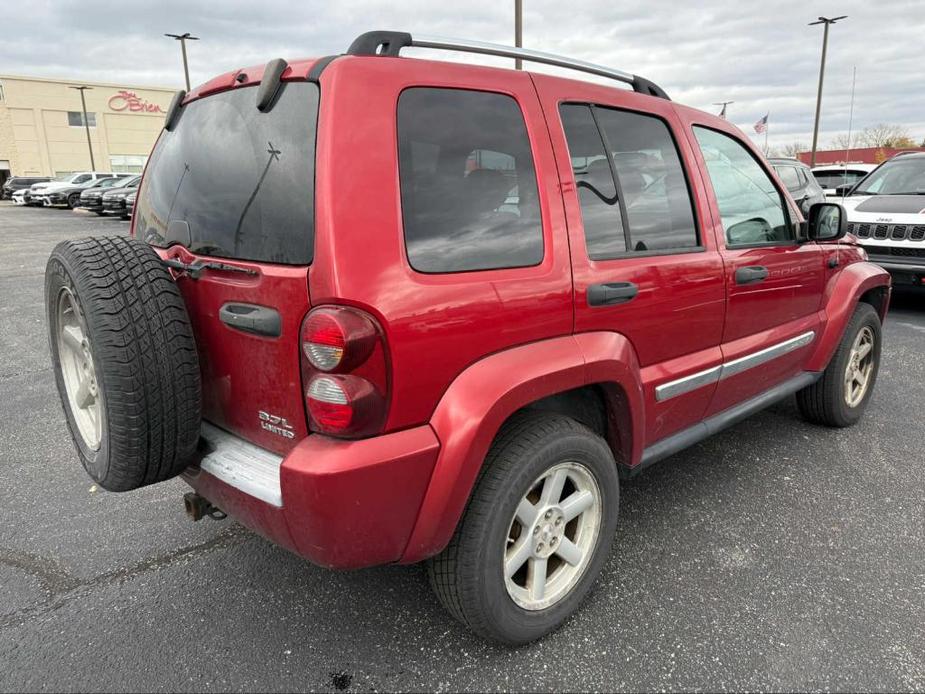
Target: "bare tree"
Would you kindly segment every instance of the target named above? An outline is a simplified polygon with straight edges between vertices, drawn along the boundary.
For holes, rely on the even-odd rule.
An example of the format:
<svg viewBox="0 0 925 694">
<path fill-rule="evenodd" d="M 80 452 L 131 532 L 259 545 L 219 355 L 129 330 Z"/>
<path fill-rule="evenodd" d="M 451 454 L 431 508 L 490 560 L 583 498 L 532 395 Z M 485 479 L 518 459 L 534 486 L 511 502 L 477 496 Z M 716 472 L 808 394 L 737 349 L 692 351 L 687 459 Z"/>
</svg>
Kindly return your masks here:
<svg viewBox="0 0 925 694">
<path fill-rule="evenodd" d="M 808 147 L 804 143 L 798 142 L 793 142 L 781 146 L 773 150 L 772 155 L 779 157 L 797 158 L 799 153 L 808 151 Z"/>
<path fill-rule="evenodd" d="M 906 128 L 902 126 L 893 124 L 885 124 L 881 123 L 864 129 L 859 135 L 857 140 L 858 144 L 868 147 L 888 147 L 897 148 L 914 147 L 915 143 L 910 137 Z"/>
<path fill-rule="evenodd" d="M 852 145 L 857 147 L 858 140 L 857 136 L 851 138 L 849 143 L 849 137 L 847 133 L 838 135 L 831 139 L 828 146 L 832 150 L 845 150 L 851 148 Z"/>
</svg>

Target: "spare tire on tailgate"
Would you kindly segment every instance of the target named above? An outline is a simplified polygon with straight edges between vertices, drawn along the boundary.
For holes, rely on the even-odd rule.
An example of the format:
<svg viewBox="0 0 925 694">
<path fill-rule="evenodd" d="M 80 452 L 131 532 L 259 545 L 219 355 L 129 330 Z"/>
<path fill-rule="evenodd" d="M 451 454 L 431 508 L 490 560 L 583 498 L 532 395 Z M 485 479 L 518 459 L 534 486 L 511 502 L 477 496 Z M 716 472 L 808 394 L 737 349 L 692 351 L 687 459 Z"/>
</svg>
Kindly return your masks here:
<svg viewBox="0 0 925 694">
<path fill-rule="evenodd" d="M 45 295 L 51 352 L 57 385 L 69 428 L 85 469 L 100 486 L 113 491 L 126 491 L 174 477 L 186 467 L 198 443 L 201 413 L 201 382 L 196 347 L 186 307 L 171 274 L 148 244 L 124 237 L 100 237 L 61 242 L 53 251 L 46 266 Z"/>
</svg>

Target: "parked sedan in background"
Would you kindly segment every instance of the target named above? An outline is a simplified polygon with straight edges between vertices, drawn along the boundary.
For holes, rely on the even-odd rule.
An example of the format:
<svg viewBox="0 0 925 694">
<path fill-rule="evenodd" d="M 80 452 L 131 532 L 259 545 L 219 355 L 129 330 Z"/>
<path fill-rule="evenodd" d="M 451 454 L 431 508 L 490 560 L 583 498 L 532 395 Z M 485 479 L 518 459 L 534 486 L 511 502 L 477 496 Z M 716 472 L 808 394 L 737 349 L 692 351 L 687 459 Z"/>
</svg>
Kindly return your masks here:
<svg viewBox="0 0 925 694">
<path fill-rule="evenodd" d="M 856 184 L 868 174 L 875 169 L 877 165 L 858 163 L 856 164 L 849 164 L 817 166 L 811 169 L 813 176 L 822 188 L 826 196 L 842 197 L 846 191 L 839 192 L 835 190 L 840 186 Z"/>
<path fill-rule="evenodd" d="M 125 202 L 126 211 L 123 217 L 126 218 L 131 218 L 133 215 L 134 207 L 136 200 L 137 193 L 137 189 L 126 197 Z"/>
<path fill-rule="evenodd" d="M 110 172 L 103 172 L 91 171 L 89 172 L 79 172 L 63 175 L 49 181 L 33 184 L 30 188 L 30 193 L 26 201 L 27 204 L 44 204 L 44 200 L 40 200 L 36 197 L 59 190 L 72 187 L 77 185 L 86 184 L 92 185 L 92 182 L 115 176 Z M 29 198 L 37 198 L 34 200 Z"/>
<path fill-rule="evenodd" d="M 801 210 L 805 218 L 808 214 L 809 207 L 813 204 L 825 201 L 825 195 L 822 188 L 813 176 L 810 168 L 798 160 L 787 158 L 771 158 L 769 161 Z"/>
<path fill-rule="evenodd" d="M 5 182 L 0 190 L 0 199 L 12 199 L 14 193 L 19 190 L 26 190 L 34 184 L 51 181 L 50 177 L 38 177 L 34 176 L 30 177 L 14 176 Z"/>
<path fill-rule="evenodd" d="M 102 199 L 103 213 L 107 214 L 118 215 L 126 219 L 126 206 L 125 201 L 128 195 L 135 191 L 142 177 L 138 175 L 129 179 L 121 186 L 104 193 Z"/>
<path fill-rule="evenodd" d="M 40 192 L 36 197 L 41 198 L 46 206 L 66 206 L 71 209 L 78 208 L 83 192 L 101 187 L 111 188 L 114 186 L 123 184 L 133 174 L 120 174 L 116 173 L 106 178 L 91 180 L 65 187 L 57 187 Z"/>
<path fill-rule="evenodd" d="M 80 195 L 78 207 L 84 209 L 95 212 L 100 215 L 103 215 L 103 207 L 102 198 L 105 193 L 117 187 L 123 187 L 138 175 L 132 174 L 116 174 L 116 178 L 105 179 L 99 182 L 95 185 L 82 191 Z"/>
</svg>

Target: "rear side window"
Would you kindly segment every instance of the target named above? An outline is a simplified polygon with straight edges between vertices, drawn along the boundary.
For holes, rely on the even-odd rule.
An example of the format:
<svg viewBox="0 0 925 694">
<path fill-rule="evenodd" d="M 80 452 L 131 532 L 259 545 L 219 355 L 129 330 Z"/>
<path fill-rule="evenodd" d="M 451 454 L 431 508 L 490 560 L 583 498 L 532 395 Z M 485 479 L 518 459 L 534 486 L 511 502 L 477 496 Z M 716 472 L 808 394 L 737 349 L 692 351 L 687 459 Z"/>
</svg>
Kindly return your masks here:
<svg viewBox="0 0 925 694">
<path fill-rule="evenodd" d="M 399 165 L 404 236 L 410 265 L 419 272 L 444 273 L 539 265 L 544 253 L 541 219 L 533 159 L 523 117 L 518 103 L 510 96 L 493 93 L 437 88 L 410 88 L 401 93 L 398 106 Z"/>
<path fill-rule="evenodd" d="M 199 254 L 245 260 L 302 265 L 312 261 L 314 229 L 314 207 L 313 203 L 315 140 L 319 94 L 317 85 L 305 82 L 286 82 L 273 108 L 265 114 L 257 110 L 255 88 L 247 87 L 221 92 L 192 102 L 183 108 L 174 131 L 163 131 L 150 160 L 136 203 L 136 236 L 159 247 L 180 244 Z"/>
<path fill-rule="evenodd" d="M 796 167 L 786 166 L 774 167 L 775 168 L 782 181 L 789 191 L 793 192 L 797 191 L 803 186 Z"/>
<path fill-rule="evenodd" d="M 628 252 L 679 251 L 698 247 L 698 238 L 688 185 L 676 146 L 667 125 L 657 117 L 626 111 L 579 104 L 564 104 L 560 110 L 578 188 L 589 258 L 597 260 L 613 258 Z"/>
</svg>

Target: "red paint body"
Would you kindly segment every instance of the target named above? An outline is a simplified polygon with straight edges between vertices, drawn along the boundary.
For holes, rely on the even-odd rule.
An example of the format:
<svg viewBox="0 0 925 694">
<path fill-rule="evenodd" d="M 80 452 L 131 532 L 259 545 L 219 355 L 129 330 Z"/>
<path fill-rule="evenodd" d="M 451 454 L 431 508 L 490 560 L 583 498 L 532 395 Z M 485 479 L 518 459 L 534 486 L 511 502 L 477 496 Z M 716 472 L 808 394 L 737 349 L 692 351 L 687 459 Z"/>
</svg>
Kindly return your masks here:
<svg viewBox="0 0 925 694">
<path fill-rule="evenodd" d="M 321 74 L 315 182 L 315 254 L 310 268 L 225 261 L 258 271 L 257 277 L 218 272 L 195 281 L 178 278 L 191 315 L 202 360 L 206 419 L 285 458 L 281 470 L 283 509 L 273 508 L 200 471 L 186 478 L 205 497 L 253 529 L 317 563 L 342 568 L 421 560 L 445 548 L 460 518 L 486 454 L 500 427 L 512 413 L 544 397 L 595 383 L 608 408 L 608 438 L 619 462 L 629 468 L 638 465 L 646 447 L 805 370 L 824 370 L 856 303 L 869 291 L 890 286 L 887 273 L 865 262 L 851 239 L 832 244 L 803 243 L 745 250 L 727 250 L 714 195 L 692 127 L 697 123 L 727 133 L 751 148 L 749 140 L 724 120 L 664 100 L 619 89 L 524 72 L 403 58 L 339 57 Z M 512 96 L 522 109 L 534 157 L 543 222 L 544 260 L 534 267 L 437 275 L 417 273 L 409 264 L 404 248 L 397 160 L 396 108 L 400 91 L 413 85 L 494 91 Z M 688 177 L 701 246 L 696 252 L 592 261 L 587 258 L 580 207 L 557 105 L 564 101 L 588 102 L 659 115 L 670 127 Z M 390 377 L 388 414 L 382 434 L 354 442 L 308 433 L 299 366 L 298 328 L 311 306 L 350 305 L 371 314 L 383 329 Z M 656 387 L 809 331 L 817 332 L 811 343 L 766 365 L 659 403 Z M 229 300 L 274 306 L 282 315 L 282 335 L 275 339 L 243 334 L 218 322 L 217 309 Z M 641 291 L 632 302 L 592 309 L 585 298 L 590 283 L 635 282 Z M 262 66 L 226 73 L 190 93 L 187 102 L 226 89 L 250 88 L 261 80 Z M 756 286 L 736 286 L 735 269 L 744 265 L 765 265 L 772 271 L 768 281 Z M 288 420 L 295 437 L 288 441 L 260 428 L 258 409 Z M 292 62 L 282 79 L 304 81 L 314 61 Z M 189 262 L 196 258 L 180 246 L 160 253 Z M 827 266 L 836 253 L 839 266 Z"/>
</svg>

